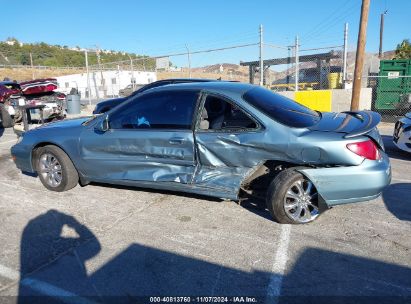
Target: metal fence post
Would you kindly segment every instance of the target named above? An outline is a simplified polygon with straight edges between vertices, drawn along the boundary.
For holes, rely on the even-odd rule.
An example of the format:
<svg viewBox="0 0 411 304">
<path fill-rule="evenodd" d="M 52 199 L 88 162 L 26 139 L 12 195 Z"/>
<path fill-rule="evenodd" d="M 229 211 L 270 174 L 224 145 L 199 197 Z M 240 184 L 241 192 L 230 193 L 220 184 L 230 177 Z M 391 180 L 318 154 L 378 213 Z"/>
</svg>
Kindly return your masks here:
<svg viewBox="0 0 411 304">
<path fill-rule="evenodd" d="M 348 23 L 345 23 L 344 34 L 344 38 L 343 63 L 343 84 L 344 86 L 347 80 L 347 61 L 348 43 Z"/>
<path fill-rule="evenodd" d="M 89 72 L 88 57 L 88 53 L 86 49 L 85 52 L 85 60 L 87 76 L 87 82 L 88 98 L 89 104 L 91 107 L 91 94 L 90 81 Z"/>
<path fill-rule="evenodd" d="M 259 45 L 259 64 L 260 76 L 260 80 L 259 85 L 262 86 L 264 85 L 264 74 L 263 55 L 263 26 L 264 25 L 260 24 L 259 31 L 260 40 Z"/>
<path fill-rule="evenodd" d="M 295 41 L 295 91 L 298 91 L 299 77 L 299 41 L 298 36 L 296 36 Z"/>
</svg>

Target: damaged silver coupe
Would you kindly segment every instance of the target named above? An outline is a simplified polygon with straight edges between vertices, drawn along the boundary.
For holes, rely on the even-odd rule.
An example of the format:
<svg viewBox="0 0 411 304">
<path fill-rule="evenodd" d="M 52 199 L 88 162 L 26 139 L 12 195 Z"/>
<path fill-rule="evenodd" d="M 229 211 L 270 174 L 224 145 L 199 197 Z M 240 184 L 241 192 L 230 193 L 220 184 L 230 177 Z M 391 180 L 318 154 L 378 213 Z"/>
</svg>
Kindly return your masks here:
<svg viewBox="0 0 411 304">
<path fill-rule="evenodd" d="M 223 82 L 210 82 L 172 85 L 150 89 L 100 116 L 51 123 L 25 133 L 20 142 L 12 147 L 13 159 L 20 170 L 37 174 L 46 188 L 55 191 L 64 191 L 75 187 L 79 182 L 83 185 L 93 182 L 109 183 L 179 191 L 237 200 L 246 195 L 265 198 L 267 206 L 274 219 L 281 223 L 305 223 L 313 221 L 324 210 L 334 205 L 370 200 L 378 197 L 391 180 L 390 164 L 377 129 L 380 117 L 377 113 L 367 111 L 338 113 L 322 113 L 311 110 L 291 100 L 263 88 L 247 84 Z"/>
</svg>

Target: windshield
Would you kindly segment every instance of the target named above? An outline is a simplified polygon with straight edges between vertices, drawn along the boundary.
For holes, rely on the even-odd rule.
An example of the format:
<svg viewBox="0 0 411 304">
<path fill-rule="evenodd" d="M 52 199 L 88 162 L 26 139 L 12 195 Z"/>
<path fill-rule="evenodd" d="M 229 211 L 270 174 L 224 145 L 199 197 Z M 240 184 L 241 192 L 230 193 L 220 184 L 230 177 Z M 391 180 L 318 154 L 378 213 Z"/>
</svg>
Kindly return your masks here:
<svg viewBox="0 0 411 304">
<path fill-rule="evenodd" d="M 252 105 L 266 114 L 273 119 L 287 126 L 299 128 L 309 127 L 315 125 L 321 118 L 321 114 L 306 107 L 290 99 L 279 94 L 274 93 L 264 88 L 257 87 L 244 94 L 243 98 Z"/>
</svg>

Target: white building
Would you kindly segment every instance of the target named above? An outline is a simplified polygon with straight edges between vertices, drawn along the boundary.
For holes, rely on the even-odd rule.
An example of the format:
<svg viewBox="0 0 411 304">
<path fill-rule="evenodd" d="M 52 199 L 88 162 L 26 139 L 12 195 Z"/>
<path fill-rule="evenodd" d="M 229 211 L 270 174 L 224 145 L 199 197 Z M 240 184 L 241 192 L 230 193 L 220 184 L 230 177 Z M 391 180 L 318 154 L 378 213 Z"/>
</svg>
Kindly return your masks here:
<svg viewBox="0 0 411 304">
<path fill-rule="evenodd" d="M 137 85 L 144 85 L 156 81 L 157 77 L 155 72 L 137 71 L 128 71 L 124 70 L 118 71 L 114 70 L 112 71 L 105 71 L 101 72 L 97 71 L 89 72 L 90 92 L 90 97 L 93 99 L 98 99 L 106 97 L 113 97 L 119 95 L 119 90 L 134 82 Z M 75 74 L 56 77 L 58 84 L 58 91 L 69 94 L 71 89 L 74 88 L 80 92 L 82 98 L 88 98 L 88 94 L 87 73 L 83 73 L 81 74 Z"/>
</svg>

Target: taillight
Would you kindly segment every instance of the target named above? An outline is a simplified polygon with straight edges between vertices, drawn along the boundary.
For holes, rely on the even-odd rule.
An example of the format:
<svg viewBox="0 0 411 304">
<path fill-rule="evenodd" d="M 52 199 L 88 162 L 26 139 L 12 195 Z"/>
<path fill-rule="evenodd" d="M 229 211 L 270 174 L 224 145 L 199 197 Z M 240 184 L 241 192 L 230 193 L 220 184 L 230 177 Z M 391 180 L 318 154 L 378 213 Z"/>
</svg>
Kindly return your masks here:
<svg viewBox="0 0 411 304">
<path fill-rule="evenodd" d="M 347 148 L 354 153 L 367 159 L 374 160 L 380 159 L 380 154 L 376 145 L 372 140 L 368 140 L 368 141 L 353 143 L 347 144 Z"/>
</svg>

